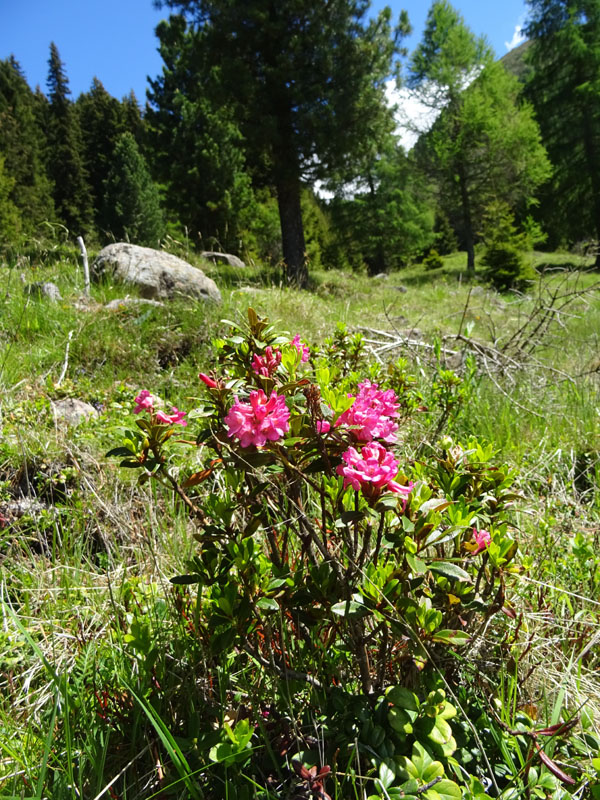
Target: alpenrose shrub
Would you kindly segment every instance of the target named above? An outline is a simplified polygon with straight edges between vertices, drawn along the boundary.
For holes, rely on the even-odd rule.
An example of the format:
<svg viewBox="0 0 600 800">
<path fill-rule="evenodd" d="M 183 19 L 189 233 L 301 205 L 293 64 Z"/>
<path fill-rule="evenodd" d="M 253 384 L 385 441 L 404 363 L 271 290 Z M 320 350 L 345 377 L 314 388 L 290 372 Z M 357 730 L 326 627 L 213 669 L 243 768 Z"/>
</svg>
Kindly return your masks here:
<svg viewBox="0 0 600 800">
<path fill-rule="evenodd" d="M 199 377 L 197 392 L 203 396 L 187 414 L 186 440 L 173 436 L 185 421 L 176 407 L 170 415 L 155 411 L 158 402 L 147 388 L 134 400 L 139 434 L 129 433 L 127 445 L 112 451 L 125 467 L 141 469 L 141 481 L 153 478 L 171 487 L 197 524 L 198 550 L 186 573 L 171 579 L 184 593 L 197 584 L 196 636 L 207 645 L 207 669 L 216 668 L 226 653 L 230 664 L 253 665 L 254 684 L 245 715 L 271 743 L 268 752 L 284 750 L 272 743 L 292 728 L 300 762 L 315 765 L 315 772 L 303 777 L 297 762 L 294 780 L 302 780 L 314 796 L 327 797 L 318 752 L 303 740 L 303 727 L 321 719 L 321 756 L 337 752 L 339 768 L 325 774 L 341 786 L 358 764 L 373 796 L 437 797 L 486 796 L 480 785 L 452 760 L 457 747 L 451 720 L 457 712 L 443 691 L 461 686 L 467 663 L 476 659 L 485 632 L 488 657 L 492 617 L 499 615 L 500 630 L 516 615 L 505 595 L 517 548 L 509 518 L 513 476 L 506 467 L 492 464 L 493 448 L 474 441 L 462 446 L 446 437 L 429 458 L 409 464 L 402 456 L 402 427 L 410 424 L 392 385 L 400 369 L 381 370 L 381 379 L 346 369 L 347 359 L 311 354 L 299 335 L 281 334 L 249 308 L 247 324 L 231 324 L 231 336 L 216 341 L 218 368 Z M 239 767 L 259 759 L 245 735 L 239 752 L 225 734 L 218 752 L 210 731 L 212 762 L 229 759 Z M 268 729 L 264 725 L 265 708 L 271 714 Z"/>
</svg>

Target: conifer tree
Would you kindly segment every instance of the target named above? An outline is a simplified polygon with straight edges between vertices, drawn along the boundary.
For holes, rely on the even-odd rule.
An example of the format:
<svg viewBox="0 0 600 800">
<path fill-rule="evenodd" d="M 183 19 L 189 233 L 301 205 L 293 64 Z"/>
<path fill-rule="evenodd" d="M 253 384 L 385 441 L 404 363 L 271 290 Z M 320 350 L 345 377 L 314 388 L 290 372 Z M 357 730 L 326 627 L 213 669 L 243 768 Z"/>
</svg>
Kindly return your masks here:
<svg viewBox="0 0 600 800">
<path fill-rule="evenodd" d="M 45 131 L 38 119 L 38 100 L 29 87 L 17 61 L 11 57 L 4 61 L 0 61 L 0 155 L 4 160 L 5 187 L 11 178 L 10 202 L 17 208 L 19 215 L 18 231 L 25 235 L 33 232 L 40 223 L 53 220 L 54 210 L 50 183 L 47 176 L 44 156 L 45 150 Z"/>
<path fill-rule="evenodd" d="M 190 232 L 193 239 L 199 238 L 205 249 L 224 249 L 238 253 L 241 231 L 255 204 L 249 174 L 246 168 L 242 136 L 231 109 L 214 99 L 220 96 L 220 87 L 215 75 L 208 70 L 199 41 L 201 34 L 189 29 L 181 16 L 160 23 L 156 31 L 160 42 L 160 52 L 165 64 L 162 74 L 150 82 L 149 101 L 145 117 L 156 175 L 166 189 L 166 205 L 173 216 Z"/>
<path fill-rule="evenodd" d="M 104 216 L 104 201 L 105 183 L 111 167 L 117 141 L 122 133 L 129 131 L 136 137 L 140 136 L 141 118 L 137 102 L 134 109 L 128 97 L 122 103 L 108 93 L 100 81 L 94 77 L 90 91 L 79 96 L 75 104 L 82 135 L 84 163 L 88 175 L 97 228 L 105 231 L 109 226 L 109 222 Z M 135 116 L 137 110 L 137 121 Z"/>
<path fill-rule="evenodd" d="M 51 42 L 47 86 L 49 99 L 48 116 L 48 142 L 51 153 L 49 164 L 49 170 L 54 186 L 54 200 L 57 213 L 60 219 L 74 235 L 87 234 L 93 227 L 93 210 L 91 192 L 84 163 L 82 138 L 78 119 L 69 96 L 70 92 L 67 76 L 56 45 Z"/>
<path fill-rule="evenodd" d="M 531 15 L 526 30 L 533 43 L 528 52 L 533 69 L 526 91 L 534 104 L 545 144 L 554 167 L 552 183 L 542 199 L 542 211 L 551 242 L 556 245 L 563 239 L 567 244 L 590 237 L 600 241 L 600 0 L 528 0 Z M 600 268 L 600 245 L 597 252 L 596 268 Z"/>
<path fill-rule="evenodd" d="M 15 179 L 6 174 L 4 167 L 4 157 L 0 156 L 0 248 L 9 244 L 15 240 L 20 231 L 20 227 L 19 211 L 11 198 L 11 194 L 15 183 Z"/>
<path fill-rule="evenodd" d="M 116 239 L 123 239 L 136 244 L 157 247 L 161 238 L 164 234 L 164 220 L 157 186 L 153 183 L 144 158 L 141 154 L 132 134 L 127 132 L 120 136 L 115 149 L 110 170 L 105 184 L 104 214 L 109 224 L 110 230 Z"/>
<path fill-rule="evenodd" d="M 301 207 L 301 183 L 321 177 L 360 152 L 382 117 L 390 113 L 385 101 L 385 82 L 390 76 L 396 44 L 391 28 L 389 8 L 367 23 L 368 0 L 331 0 L 325 3 L 312 0 L 288 0 L 276 4 L 270 0 L 165 0 L 165 4 L 182 11 L 202 37 L 197 42 L 202 46 L 209 69 L 218 69 L 223 105 L 234 107 L 251 156 L 251 164 L 262 167 L 277 192 L 284 258 L 288 281 L 305 286 L 307 277 Z"/>
<path fill-rule="evenodd" d="M 484 39 L 475 37 L 465 24 L 461 15 L 445 0 L 437 0 L 430 8 L 423 39 L 411 59 L 409 85 L 416 90 L 421 101 L 440 113 L 429 132 L 423 136 L 416 149 L 421 161 L 437 182 L 443 211 L 450 218 L 459 216 L 459 229 L 467 257 L 467 268 L 472 274 L 475 270 L 474 245 L 486 208 L 495 201 L 504 201 L 514 210 L 525 211 L 537 188 L 550 175 L 550 165 L 540 139 L 539 131 L 530 106 L 519 101 L 519 85 L 517 79 L 507 73 L 502 64 L 494 61 L 492 52 Z"/>
</svg>

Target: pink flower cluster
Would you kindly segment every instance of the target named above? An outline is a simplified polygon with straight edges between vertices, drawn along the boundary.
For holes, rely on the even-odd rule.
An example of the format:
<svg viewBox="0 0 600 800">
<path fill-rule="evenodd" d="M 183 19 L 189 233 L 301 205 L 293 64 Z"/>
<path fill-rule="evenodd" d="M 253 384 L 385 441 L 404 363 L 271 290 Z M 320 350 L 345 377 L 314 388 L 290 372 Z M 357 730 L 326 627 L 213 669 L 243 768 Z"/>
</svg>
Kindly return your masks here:
<svg viewBox="0 0 600 800">
<path fill-rule="evenodd" d="M 168 424 L 179 424 L 186 427 L 187 422 L 184 418 L 187 412 L 179 411 L 176 407 L 172 407 L 170 416 L 161 410 L 155 410 L 154 406 L 158 399 L 147 390 L 141 390 L 135 400 L 134 414 L 137 414 L 144 411 L 148 412 L 153 418 L 153 422 Z"/>
<path fill-rule="evenodd" d="M 270 377 L 275 371 L 281 362 L 282 356 L 281 351 L 277 349 L 273 350 L 272 346 L 267 346 L 265 350 L 264 357 L 254 353 L 251 366 L 255 373 L 264 377 Z"/>
<path fill-rule="evenodd" d="M 396 432 L 399 426 L 393 421 L 398 414 L 399 405 L 396 400 L 395 393 L 391 390 L 380 390 L 377 384 L 366 381 L 358 385 L 358 392 L 351 407 L 341 414 L 336 422 L 336 426 L 354 426 L 351 432 L 359 442 L 370 442 L 374 439 L 381 439 L 386 442 L 391 443 L 396 440 Z M 331 429 L 330 423 L 324 421 L 317 425 L 319 432 L 324 433 Z"/>
<path fill-rule="evenodd" d="M 344 476 L 344 488 L 350 485 L 356 490 L 362 489 L 364 494 L 368 496 L 379 494 L 383 491 L 390 491 L 407 497 L 413 487 L 412 482 L 407 486 L 402 486 L 394 481 L 398 471 L 398 464 L 391 452 L 376 441 L 363 446 L 361 450 L 351 447 L 341 456 L 346 464 L 340 464 L 337 468 L 338 474 Z"/>
<path fill-rule="evenodd" d="M 138 394 L 134 400 L 135 404 L 134 411 L 133 413 L 137 414 L 143 411 L 147 411 L 152 414 L 154 411 L 154 404 L 156 399 L 149 391 L 144 389 Z"/>
<path fill-rule="evenodd" d="M 289 429 L 289 419 L 290 413 L 285 402 L 285 398 L 273 391 L 268 399 L 262 389 L 250 393 L 250 403 L 242 403 L 236 398 L 234 404 L 224 419 L 228 430 L 228 436 L 239 439 L 241 446 L 246 447 L 253 445 L 260 447 L 264 446 L 267 441 L 278 441 Z"/>
<path fill-rule="evenodd" d="M 476 548 L 471 552 L 475 555 L 485 550 L 489 547 L 491 540 L 491 535 L 488 530 L 482 529 L 478 531 L 473 527 L 473 537 L 475 541 Z"/>
<path fill-rule="evenodd" d="M 297 351 L 301 354 L 301 363 L 304 363 L 308 361 L 310 356 L 310 352 L 308 346 L 303 342 L 301 342 L 299 334 L 296 334 L 292 340 L 290 344 L 296 347 Z"/>
</svg>

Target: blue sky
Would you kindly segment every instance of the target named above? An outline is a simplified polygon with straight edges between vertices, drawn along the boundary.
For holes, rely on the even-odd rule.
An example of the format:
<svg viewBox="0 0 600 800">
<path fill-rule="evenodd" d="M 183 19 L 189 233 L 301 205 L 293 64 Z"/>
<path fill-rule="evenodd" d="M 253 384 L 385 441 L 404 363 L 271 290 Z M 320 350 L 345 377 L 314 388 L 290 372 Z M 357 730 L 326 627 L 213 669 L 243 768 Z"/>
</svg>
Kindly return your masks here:
<svg viewBox="0 0 600 800">
<path fill-rule="evenodd" d="M 31 87 L 38 85 L 45 91 L 50 41 L 55 41 L 65 66 L 73 98 L 89 88 L 95 75 L 112 95 L 121 98 L 133 89 L 139 101 L 144 102 L 148 75 L 153 78 L 161 72 L 162 62 L 157 52 L 157 42 L 154 32 L 157 23 L 168 14 L 168 10 L 155 11 L 151 0 L 10 0 L 0 0 L 0 60 L 13 54 L 19 62 Z M 484 34 L 499 57 L 507 51 L 506 43 L 512 42 L 517 26 L 522 25 L 526 14 L 525 0 L 455 0 L 454 5 L 463 15 L 468 26 L 478 35 Z M 396 20 L 401 8 L 407 9 L 414 32 L 406 44 L 412 49 L 420 40 L 429 4 L 418 0 L 388 2 Z M 385 0 L 373 0 L 372 7 L 376 10 L 386 5 Z"/>
</svg>

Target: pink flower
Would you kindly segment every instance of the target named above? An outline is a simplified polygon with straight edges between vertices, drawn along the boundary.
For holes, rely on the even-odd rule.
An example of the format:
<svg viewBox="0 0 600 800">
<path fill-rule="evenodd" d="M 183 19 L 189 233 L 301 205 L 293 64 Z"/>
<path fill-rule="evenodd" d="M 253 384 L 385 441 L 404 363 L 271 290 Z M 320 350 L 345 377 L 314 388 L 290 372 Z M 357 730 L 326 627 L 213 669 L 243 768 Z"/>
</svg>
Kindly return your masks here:
<svg viewBox="0 0 600 800">
<path fill-rule="evenodd" d="M 301 342 L 299 334 L 296 334 L 290 344 L 296 347 L 297 351 L 301 354 L 301 363 L 304 363 L 308 361 L 310 356 L 310 352 L 308 346 L 303 342 Z"/>
<path fill-rule="evenodd" d="M 407 496 L 413 486 L 406 487 L 395 483 L 394 479 L 398 471 L 398 465 L 391 452 L 377 442 L 363 446 L 359 452 L 354 447 L 350 447 L 342 456 L 345 464 L 340 464 L 337 468 L 338 474 L 344 476 L 344 488 L 350 485 L 356 490 L 362 489 L 364 494 L 369 497 L 379 494 L 383 491 L 389 491 Z"/>
<path fill-rule="evenodd" d="M 281 362 L 282 356 L 282 352 L 267 345 L 264 356 L 260 356 L 256 354 L 253 355 L 252 364 L 252 368 L 255 373 L 264 377 L 269 377 L 273 374 Z"/>
<path fill-rule="evenodd" d="M 217 388 L 217 384 L 214 379 L 210 378 L 209 376 L 204 373 L 199 373 L 198 377 L 201 380 L 210 388 Z"/>
<path fill-rule="evenodd" d="M 225 418 L 229 437 L 236 437 L 244 448 L 253 445 L 260 447 L 264 446 L 267 441 L 278 441 L 289 429 L 289 412 L 283 396 L 278 396 L 274 390 L 268 399 L 262 390 L 250 392 L 250 403 L 241 403 L 237 399 Z"/>
<path fill-rule="evenodd" d="M 172 407 L 172 414 L 168 415 L 161 410 L 157 411 L 155 415 L 155 418 L 157 422 L 168 424 L 179 424 L 183 426 L 187 426 L 187 422 L 184 418 L 187 412 L 179 411 L 176 407 Z"/>
<path fill-rule="evenodd" d="M 149 391 L 144 389 L 138 395 L 134 400 L 135 404 L 134 411 L 133 413 L 137 414 L 143 411 L 147 411 L 152 414 L 154 410 L 154 406 L 155 398 Z"/>
<path fill-rule="evenodd" d="M 478 531 L 473 527 L 473 536 L 475 543 L 477 547 L 471 552 L 475 555 L 485 550 L 489 547 L 491 540 L 491 536 L 488 530 L 482 529 Z"/>
<path fill-rule="evenodd" d="M 398 415 L 398 405 L 395 394 L 392 390 L 379 390 L 378 384 L 372 384 L 369 380 L 358 385 L 358 392 L 351 407 L 340 415 L 335 425 L 357 426 L 351 432 L 359 442 L 369 442 L 376 438 L 392 444 L 396 439 L 396 433 L 398 426 L 392 419 Z"/>
<path fill-rule="evenodd" d="M 316 428 L 317 432 L 321 434 L 329 432 L 331 428 L 331 424 L 326 420 L 316 420 Z"/>
</svg>

